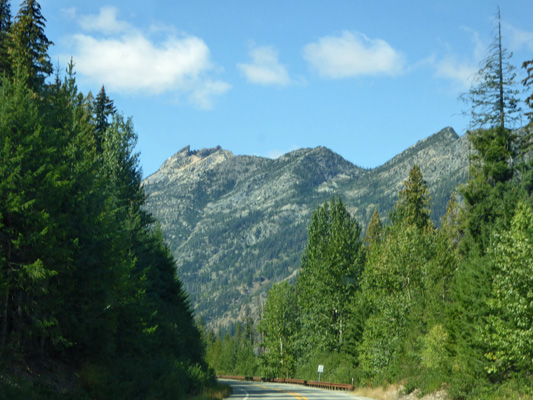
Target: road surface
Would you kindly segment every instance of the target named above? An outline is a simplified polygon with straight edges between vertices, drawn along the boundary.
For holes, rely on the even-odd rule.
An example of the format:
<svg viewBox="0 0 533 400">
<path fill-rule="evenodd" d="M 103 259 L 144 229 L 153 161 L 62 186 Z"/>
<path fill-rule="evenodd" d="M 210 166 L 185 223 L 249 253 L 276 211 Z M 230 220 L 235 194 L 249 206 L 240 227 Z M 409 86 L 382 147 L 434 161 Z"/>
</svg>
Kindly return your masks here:
<svg viewBox="0 0 533 400">
<path fill-rule="evenodd" d="M 277 383 L 269 383 L 244 381 L 222 380 L 221 378 L 220 382 L 231 385 L 233 389 L 233 394 L 227 399 L 238 400 L 255 400 L 259 399 L 270 400 L 364 400 L 372 400 L 365 397 L 358 396 L 342 391 L 334 391 L 315 388 L 300 385 L 296 385 Z"/>
</svg>

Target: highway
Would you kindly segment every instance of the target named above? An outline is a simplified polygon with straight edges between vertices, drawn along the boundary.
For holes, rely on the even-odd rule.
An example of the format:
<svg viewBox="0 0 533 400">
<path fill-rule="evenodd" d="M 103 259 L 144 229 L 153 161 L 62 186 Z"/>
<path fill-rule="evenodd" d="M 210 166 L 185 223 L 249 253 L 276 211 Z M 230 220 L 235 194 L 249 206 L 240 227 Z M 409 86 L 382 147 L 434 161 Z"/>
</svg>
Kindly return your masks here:
<svg viewBox="0 0 533 400">
<path fill-rule="evenodd" d="M 222 380 L 221 378 L 220 382 L 231 385 L 233 389 L 233 394 L 227 399 L 252 400 L 262 399 L 275 400 L 345 400 L 349 399 L 354 400 L 372 400 L 365 397 L 356 396 L 348 392 L 324 390 L 300 385 L 296 385 L 277 383 L 252 382 L 244 381 Z"/>
</svg>

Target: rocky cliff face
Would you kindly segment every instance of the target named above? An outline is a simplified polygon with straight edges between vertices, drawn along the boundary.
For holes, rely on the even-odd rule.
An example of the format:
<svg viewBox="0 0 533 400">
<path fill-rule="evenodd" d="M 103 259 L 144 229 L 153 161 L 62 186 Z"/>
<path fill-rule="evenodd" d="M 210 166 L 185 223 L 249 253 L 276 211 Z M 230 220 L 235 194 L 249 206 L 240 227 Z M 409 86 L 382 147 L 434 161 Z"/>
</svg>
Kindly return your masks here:
<svg viewBox="0 0 533 400">
<path fill-rule="evenodd" d="M 467 181 L 467 137 L 460 137 L 450 128 L 446 128 L 411 147 L 380 167 L 366 170 L 356 166 L 324 147 L 297 150 L 275 160 L 249 156 L 236 156 L 220 147 L 193 151 L 186 147 L 167 160 L 158 171 L 144 180 L 144 188 L 148 195 L 147 208 L 160 222 L 164 234 L 177 261 L 178 271 L 197 313 L 211 326 L 228 323 L 238 319 L 246 304 L 255 311 L 274 281 L 295 277 L 306 241 L 307 229 L 312 211 L 326 199 L 339 195 L 364 229 L 376 207 L 385 221 L 411 168 L 417 162 L 428 184 L 433 201 L 433 218 L 436 222 L 444 213 L 450 194 L 458 184 Z"/>
</svg>

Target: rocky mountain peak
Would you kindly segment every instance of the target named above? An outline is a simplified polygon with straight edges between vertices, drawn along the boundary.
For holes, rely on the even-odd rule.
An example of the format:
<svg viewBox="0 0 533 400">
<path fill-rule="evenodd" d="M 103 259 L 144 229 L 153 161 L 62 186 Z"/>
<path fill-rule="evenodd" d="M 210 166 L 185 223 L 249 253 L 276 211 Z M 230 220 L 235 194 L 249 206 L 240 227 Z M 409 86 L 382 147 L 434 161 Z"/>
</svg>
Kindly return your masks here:
<svg viewBox="0 0 533 400">
<path fill-rule="evenodd" d="M 157 172 L 146 178 L 145 183 L 155 183 L 164 180 L 176 178 L 183 175 L 200 174 L 212 169 L 217 165 L 234 156 L 232 152 L 224 150 L 219 146 L 212 148 L 206 148 L 199 150 L 191 150 L 190 145 L 183 148 L 166 160 Z"/>
</svg>

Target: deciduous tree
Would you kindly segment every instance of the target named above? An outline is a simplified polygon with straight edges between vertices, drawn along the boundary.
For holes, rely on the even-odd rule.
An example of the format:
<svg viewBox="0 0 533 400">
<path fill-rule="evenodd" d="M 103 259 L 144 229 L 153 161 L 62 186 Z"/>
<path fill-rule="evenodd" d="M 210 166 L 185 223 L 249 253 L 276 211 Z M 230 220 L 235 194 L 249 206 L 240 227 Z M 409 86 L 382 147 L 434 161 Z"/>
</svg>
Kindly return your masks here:
<svg viewBox="0 0 533 400">
<path fill-rule="evenodd" d="M 494 272 L 492 288 L 492 295 L 488 303 L 491 309 L 491 313 L 485 337 L 491 349 L 487 356 L 491 363 L 489 368 L 489 372 L 501 374 L 506 372 L 519 370 L 529 374 L 533 369 L 533 306 L 531 302 L 533 282 L 533 227 L 531 223 L 533 219 L 533 212 L 529 206 L 521 202 L 509 229 L 499 234 L 495 234 L 495 238 L 488 252 L 494 265 Z"/>
<path fill-rule="evenodd" d="M 295 289 L 285 281 L 275 285 L 269 290 L 267 299 L 264 307 L 263 316 L 258 328 L 263 335 L 263 345 L 265 349 L 264 358 L 266 370 L 269 376 L 276 377 L 292 377 L 295 368 L 296 358 L 296 353 L 295 342 L 297 330 L 297 302 Z"/>
<path fill-rule="evenodd" d="M 326 202 L 313 213 L 311 223 L 308 230 L 308 243 L 303 256 L 301 270 L 297 281 L 298 299 L 302 328 L 300 336 L 304 347 L 309 351 L 322 350 L 337 351 L 341 349 L 345 343 L 345 335 L 347 326 L 350 322 L 350 309 L 349 305 L 360 284 L 360 277 L 364 264 L 364 259 L 360 237 L 361 230 L 358 224 L 350 215 L 340 199 L 332 198 L 331 202 Z"/>
</svg>

